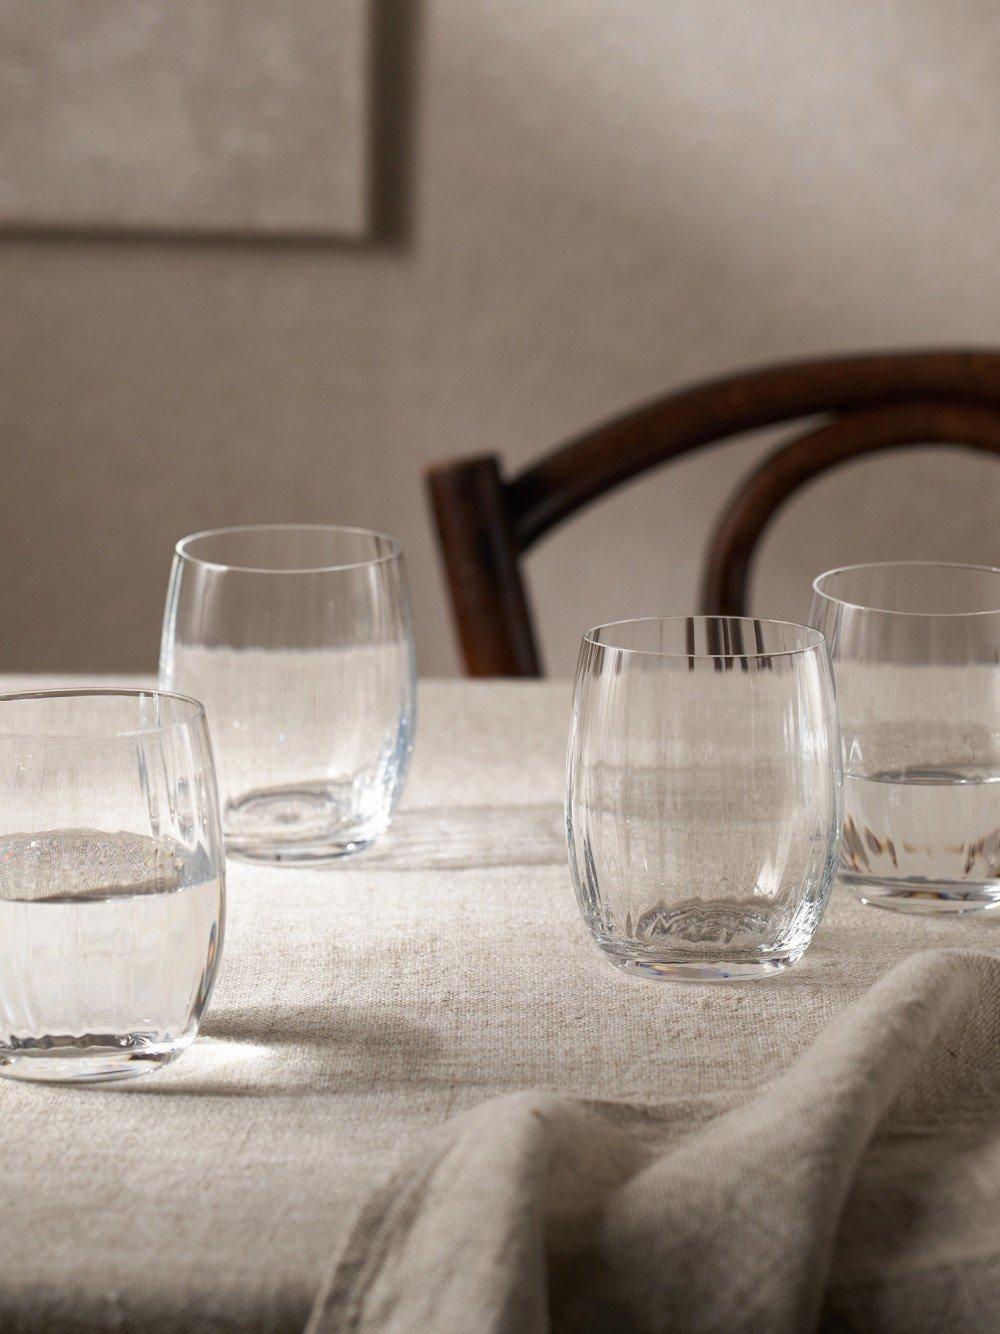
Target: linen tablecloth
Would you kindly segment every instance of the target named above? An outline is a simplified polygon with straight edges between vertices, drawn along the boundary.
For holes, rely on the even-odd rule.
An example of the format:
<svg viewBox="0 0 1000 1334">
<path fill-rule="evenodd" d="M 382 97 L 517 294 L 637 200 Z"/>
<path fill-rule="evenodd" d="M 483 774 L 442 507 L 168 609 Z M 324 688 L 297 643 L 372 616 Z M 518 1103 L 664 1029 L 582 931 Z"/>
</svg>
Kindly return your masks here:
<svg viewBox="0 0 1000 1334">
<path fill-rule="evenodd" d="M 333 1267 L 387 1180 L 406 1188 L 408 1166 L 452 1145 L 466 1114 L 500 1094 L 522 1094 L 543 1116 L 569 1098 L 583 1100 L 631 1142 L 645 1119 L 666 1124 L 678 1139 L 749 1103 L 762 1084 L 789 1069 L 832 1021 L 851 1023 L 846 1007 L 891 967 L 915 952 L 945 947 L 997 951 L 1000 915 L 935 921 L 866 909 L 838 886 L 811 950 L 795 969 L 772 979 L 728 988 L 647 982 L 622 976 L 601 959 L 577 914 L 565 858 L 561 804 L 570 686 L 565 682 L 425 682 L 421 690 L 415 761 L 394 830 L 378 848 L 333 868 L 300 871 L 229 864 L 227 936 L 218 984 L 200 1041 L 174 1067 L 127 1085 L 69 1089 L 0 1081 L 6 1219 L 0 1237 L 0 1329 L 301 1329 L 330 1286 Z M 948 1000 L 952 1027 L 963 1003 L 976 1024 L 992 961 L 977 961 L 972 989 Z M 854 1255 L 856 1282 L 874 1281 L 885 1254 Z M 995 1067 L 984 1068 L 983 1097 L 989 1104 Z M 54 683 L 6 678 L 4 689 Z M 950 955 L 927 965 L 945 976 Z M 988 1203 L 990 1183 L 969 1181 Z"/>
</svg>

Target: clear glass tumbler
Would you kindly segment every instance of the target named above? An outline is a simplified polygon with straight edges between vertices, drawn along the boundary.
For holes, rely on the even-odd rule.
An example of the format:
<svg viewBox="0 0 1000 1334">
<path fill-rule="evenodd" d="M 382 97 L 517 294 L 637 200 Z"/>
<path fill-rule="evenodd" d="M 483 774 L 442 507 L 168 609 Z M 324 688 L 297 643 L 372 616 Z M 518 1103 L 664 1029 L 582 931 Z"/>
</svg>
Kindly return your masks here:
<svg viewBox="0 0 1000 1334">
<path fill-rule="evenodd" d="M 408 595 L 400 545 L 390 537 L 360 529 L 297 525 L 274 525 L 215 530 L 187 537 L 177 544 L 165 612 L 160 664 L 160 685 L 195 696 L 207 706 L 218 767 L 223 827 L 228 853 L 240 859 L 267 863 L 323 863 L 362 850 L 386 830 L 402 788 L 412 744 L 415 704 L 415 672 Z"/>
<path fill-rule="evenodd" d="M 845 822 L 840 873 L 865 903 L 915 913 L 960 912 L 988 908 L 1000 903 L 1000 569 L 928 562 L 894 562 L 847 567 L 826 572 L 815 579 L 811 619 L 829 639 L 839 699 L 845 775 Z"/>
<path fill-rule="evenodd" d="M 601 626 L 584 635 L 578 664 L 567 770 L 567 826 L 570 864 L 581 911 L 600 948 L 614 964 L 646 976 L 713 981 L 763 976 L 792 965 L 808 947 L 823 911 L 836 868 L 841 816 L 841 775 L 835 700 L 826 642 L 818 631 L 790 623 L 712 616 L 636 620 Z"/>
<path fill-rule="evenodd" d="M 212 757 L 203 707 L 196 701 L 153 691 L 83 690 L 0 696 L 0 1075 L 36 1080 L 95 1081 L 139 1075 L 173 1060 L 193 1041 L 210 996 L 222 945 L 224 918 L 224 860 Z"/>
</svg>

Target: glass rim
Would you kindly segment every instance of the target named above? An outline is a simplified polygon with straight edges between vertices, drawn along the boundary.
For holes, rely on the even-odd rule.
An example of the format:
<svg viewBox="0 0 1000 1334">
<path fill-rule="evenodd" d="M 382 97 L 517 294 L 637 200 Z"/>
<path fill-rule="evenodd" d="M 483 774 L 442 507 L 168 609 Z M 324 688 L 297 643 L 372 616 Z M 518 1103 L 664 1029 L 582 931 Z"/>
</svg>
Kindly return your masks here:
<svg viewBox="0 0 1000 1334">
<path fill-rule="evenodd" d="M 744 616 L 731 616 L 711 613 L 690 615 L 676 614 L 630 618 L 626 618 L 593 626 L 582 635 L 582 642 L 594 647 L 636 656 L 693 660 L 748 660 L 792 656 L 824 650 L 828 645 L 827 636 L 817 628 L 798 622 L 772 618 Z M 632 648 L 603 641 L 595 637 L 602 631 L 624 626 L 671 623 L 697 622 L 702 624 L 721 621 L 784 627 L 799 631 L 812 638 L 813 642 L 790 648 L 764 649 L 737 652 L 720 648 L 714 651 Z"/>
<path fill-rule="evenodd" d="M 925 560 L 897 560 L 893 561 L 862 562 L 835 567 L 822 572 L 813 579 L 811 586 L 814 593 L 829 602 L 851 610 L 886 616 L 908 617 L 930 619 L 963 618 L 1000 615 L 1000 595 L 997 607 L 986 607 L 970 611 L 921 612 L 875 606 L 869 603 L 857 603 L 826 591 L 820 586 L 823 581 L 836 575 L 865 570 L 918 568 L 974 571 L 978 573 L 1000 575 L 1000 567 L 972 563 Z"/>
<path fill-rule="evenodd" d="M 122 740 L 143 736 L 155 736 L 205 721 L 206 713 L 204 704 L 195 698 L 178 692 L 162 690 L 158 688 L 71 687 L 0 694 L 0 739 L 85 743 Z M 190 706 L 192 711 L 189 717 L 161 723 L 126 729 L 112 729 L 90 733 L 69 733 L 33 731 L 26 732 L 6 730 L 2 722 L 3 705 L 17 702 L 88 698 L 136 699 L 141 698 L 166 699 Z"/>
<path fill-rule="evenodd" d="M 267 575 L 296 575 L 329 573 L 361 569 L 394 561 L 402 556 L 402 543 L 396 538 L 381 531 L 348 525 L 290 523 L 258 523 L 253 524 L 226 526 L 197 531 L 180 539 L 173 548 L 177 557 L 192 564 L 217 571 Z M 318 564 L 292 568 L 242 565 L 208 560 L 185 549 L 187 545 L 200 539 L 233 534 L 283 532 L 319 532 L 356 535 L 379 539 L 388 543 L 390 549 L 384 553 L 360 560 Z"/>
</svg>

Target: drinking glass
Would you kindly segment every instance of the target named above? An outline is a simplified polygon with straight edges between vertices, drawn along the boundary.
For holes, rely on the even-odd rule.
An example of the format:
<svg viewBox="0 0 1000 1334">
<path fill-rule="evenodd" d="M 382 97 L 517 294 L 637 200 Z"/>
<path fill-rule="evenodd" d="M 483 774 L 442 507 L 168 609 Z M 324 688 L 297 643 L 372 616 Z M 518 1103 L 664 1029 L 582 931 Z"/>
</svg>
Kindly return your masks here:
<svg viewBox="0 0 1000 1334">
<path fill-rule="evenodd" d="M 593 629 L 583 637 L 576 678 L 567 774 L 567 826 L 570 864 L 581 911 L 600 948 L 612 962 L 638 975 L 711 981 L 764 976 L 793 964 L 807 948 L 821 917 L 835 870 L 840 828 L 841 769 L 832 676 L 824 637 L 813 628 L 741 617 L 675 617 L 618 622 Z"/>
<path fill-rule="evenodd" d="M 223 827 L 228 853 L 244 860 L 268 863 L 324 863 L 366 848 L 387 828 L 402 787 L 411 750 L 415 703 L 415 676 L 408 596 L 400 545 L 391 537 L 361 529 L 299 525 L 263 525 L 208 531 L 185 538 L 177 545 L 166 605 L 160 661 L 160 685 L 196 696 L 207 708 L 218 765 Z"/>
<path fill-rule="evenodd" d="M 845 822 L 840 873 L 866 904 L 923 914 L 987 909 L 1000 902 L 1000 569 L 928 562 L 893 562 L 852 566 L 828 571 L 815 579 L 811 618 L 830 642 L 839 699 L 845 775 Z"/>
<path fill-rule="evenodd" d="M 175 1059 L 193 1041 L 210 996 L 219 961 L 224 925 L 224 860 L 211 749 L 202 706 L 194 700 L 153 691 L 74 690 L 0 696 L 0 1075 L 36 1080 L 95 1081 L 139 1075 Z"/>
</svg>

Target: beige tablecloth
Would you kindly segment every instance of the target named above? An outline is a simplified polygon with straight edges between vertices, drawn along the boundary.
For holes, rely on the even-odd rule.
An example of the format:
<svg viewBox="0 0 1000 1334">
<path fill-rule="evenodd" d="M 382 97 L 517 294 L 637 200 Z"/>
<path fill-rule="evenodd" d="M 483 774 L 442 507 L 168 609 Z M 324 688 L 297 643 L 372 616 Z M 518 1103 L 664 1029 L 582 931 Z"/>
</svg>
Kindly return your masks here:
<svg viewBox="0 0 1000 1334">
<path fill-rule="evenodd" d="M 330 1328 L 405 1328 L 416 1311 L 426 1328 L 478 1328 L 468 1266 L 432 1232 L 430 1249 L 391 1208 L 484 1194 L 468 1230 L 517 1215 L 484 1173 L 501 1169 L 533 1199 L 526 1264 L 539 1266 L 539 1238 L 583 1277 L 573 1286 L 556 1264 L 551 1294 L 569 1328 L 686 1327 L 646 1274 L 651 1310 L 572 1311 L 566 1291 L 605 1298 L 588 1263 L 587 1201 L 627 1198 L 630 1180 L 673 1160 L 660 1184 L 679 1181 L 674 1150 L 712 1135 L 720 1240 L 737 1199 L 720 1189 L 754 1150 L 763 1154 L 756 1201 L 761 1237 L 788 1234 L 781 1169 L 790 1143 L 760 1108 L 785 1107 L 784 1127 L 825 1126 L 838 1159 L 815 1163 L 819 1212 L 793 1216 L 800 1229 L 847 1228 L 825 1317 L 832 1327 L 879 1328 L 879 1306 L 863 1301 L 891 1270 L 900 1289 L 908 1263 L 935 1267 L 941 1278 L 936 1328 L 977 1328 L 997 1274 L 999 969 L 970 951 L 1000 947 L 1000 913 L 942 922 L 866 910 L 838 888 L 809 955 L 785 976 L 727 989 L 626 979 L 603 962 L 578 916 L 566 866 L 560 809 L 570 688 L 566 683 L 426 683 L 422 689 L 415 765 L 394 832 L 380 848 L 331 870 L 258 870 L 231 863 L 226 954 L 203 1038 L 174 1068 L 127 1086 L 74 1089 L 0 1083 L 5 1215 L 0 1241 L 0 1328 L 259 1329 Z M 924 1195 L 895 1203 L 924 1248 L 903 1247 L 891 1228 L 856 1229 L 888 1197 L 876 1171 L 862 1199 L 838 1203 L 845 1160 L 884 1117 L 882 1162 L 911 1160 L 912 1176 L 929 1160 L 950 1165 L 939 1194 L 972 1198 L 980 1212 L 952 1248 L 934 1248 L 935 1220 Z M 903 1108 L 855 1106 L 853 1048 L 903 1096 Z M 758 1251 L 732 1282 L 717 1273 L 719 1328 L 728 1328 Z M 907 955 L 946 947 L 963 951 L 912 961 L 855 1011 L 844 1009 Z M 546 1222 L 553 1143 L 565 1154 L 555 1193 L 573 1227 Z M 545 1312 L 514 1305 L 492 1328 L 544 1328 Z M 713 1245 L 708 1234 L 668 1252 L 675 1276 Z M 783 1306 L 772 1327 L 819 1318 L 808 1298 Z M 400 1272 L 416 1295 L 409 1312 L 395 1300 Z M 704 1199 L 695 1170 L 675 1201 Z M 388 1230 L 402 1270 L 379 1264 Z M 794 1067 L 785 1084 L 754 1097 L 763 1083 Z M 833 1019 L 837 1024 L 812 1054 L 803 1055 Z M 639 1233 L 629 1261 L 644 1262 Z"/>
</svg>

